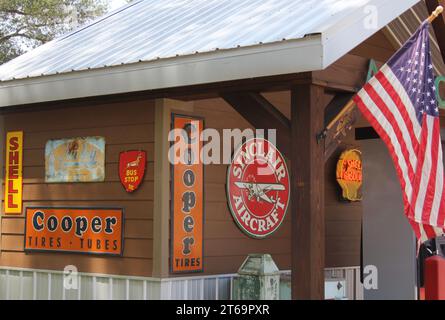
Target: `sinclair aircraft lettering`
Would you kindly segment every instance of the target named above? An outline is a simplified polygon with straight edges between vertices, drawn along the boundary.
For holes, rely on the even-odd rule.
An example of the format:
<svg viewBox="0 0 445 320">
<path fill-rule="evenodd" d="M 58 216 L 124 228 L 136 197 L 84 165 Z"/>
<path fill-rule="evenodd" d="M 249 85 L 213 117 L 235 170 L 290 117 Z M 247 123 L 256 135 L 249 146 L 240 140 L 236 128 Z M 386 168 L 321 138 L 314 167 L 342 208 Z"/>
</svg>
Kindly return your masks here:
<svg viewBox="0 0 445 320">
<path fill-rule="evenodd" d="M 227 198 L 232 216 L 241 230 L 251 237 L 261 239 L 267 237 L 278 229 L 283 221 L 288 207 L 290 186 L 289 179 L 289 175 L 285 161 L 281 154 L 272 143 L 262 138 L 255 138 L 248 140 L 237 149 L 233 155 L 232 162 L 228 169 L 227 182 Z"/>
</svg>

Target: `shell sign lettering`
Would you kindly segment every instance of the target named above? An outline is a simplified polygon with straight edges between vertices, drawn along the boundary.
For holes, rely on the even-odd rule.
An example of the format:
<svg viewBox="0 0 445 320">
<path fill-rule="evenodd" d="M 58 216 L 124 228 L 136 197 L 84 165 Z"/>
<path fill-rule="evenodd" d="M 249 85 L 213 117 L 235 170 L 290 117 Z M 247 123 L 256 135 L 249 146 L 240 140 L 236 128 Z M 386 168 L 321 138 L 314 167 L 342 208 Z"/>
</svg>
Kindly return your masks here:
<svg viewBox="0 0 445 320">
<path fill-rule="evenodd" d="M 342 196 L 346 199 L 352 201 L 360 201 L 362 198 L 361 192 L 362 178 L 362 165 L 361 152 L 356 149 L 350 149 L 343 152 L 338 160 L 336 172 L 337 181 L 341 187 L 343 191 Z"/>
<path fill-rule="evenodd" d="M 5 175 L 5 197 L 4 210 L 5 214 L 22 214 L 22 180 L 23 142 L 23 132 L 19 131 L 14 132 L 8 132 L 6 138 L 6 161 L 5 166 L 6 170 Z"/>
</svg>

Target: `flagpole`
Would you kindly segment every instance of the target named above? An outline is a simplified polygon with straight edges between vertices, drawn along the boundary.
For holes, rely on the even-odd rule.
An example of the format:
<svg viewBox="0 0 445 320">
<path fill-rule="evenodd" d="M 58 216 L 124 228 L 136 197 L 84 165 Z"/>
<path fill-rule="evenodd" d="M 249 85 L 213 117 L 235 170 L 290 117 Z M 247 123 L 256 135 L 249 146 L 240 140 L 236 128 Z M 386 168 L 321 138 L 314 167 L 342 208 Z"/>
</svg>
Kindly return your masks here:
<svg viewBox="0 0 445 320">
<path fill-rule="evenodd" d="M 351 99 L 345 106 L 342 110 L 327 126 L 324 131 L 326 132 L 331 129 L 336 122 L 342 117 L 350 111 L 355 105 L 354 101 Z M 438 6 L 434 11 L 427 19 L 428 22 L 431 23 L 439 16 L 441 15 L 444 10 L 443 6 Z"/>
<path fill-rule="evenodd" d="M 442 13 L 444 9 L 443 6 L 438 6 L 433 13 L 429 16 L 427 20 L 428 20 L 429 23 L 431 23 Z"/>
</svg>

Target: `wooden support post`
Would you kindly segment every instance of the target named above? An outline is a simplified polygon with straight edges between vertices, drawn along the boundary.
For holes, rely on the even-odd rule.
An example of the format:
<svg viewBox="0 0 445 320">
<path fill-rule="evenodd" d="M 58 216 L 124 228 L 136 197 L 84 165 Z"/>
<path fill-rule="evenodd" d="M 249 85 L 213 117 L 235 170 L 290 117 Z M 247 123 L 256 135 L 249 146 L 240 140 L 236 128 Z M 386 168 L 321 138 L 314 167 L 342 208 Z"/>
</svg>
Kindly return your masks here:
<svg viewBox="0 0 445 320">
<path fill-rule="evenodd" d="M 154 202 L 153 225 L 153 264 L 152 277 L 159 278 L 164 278 L 169 276 L 169 254 L 170 250 L 169 245 L 169 234 L 170 230 L 169 226 L 170 214 L 170 164 L 168 158 L 168 151 L 170 147 L 168 137 L 171 127 L 171 112 L 182 113 L 189 113 L 193 112 L 194 102 L 186 102 L 169 99 L 155 99 L 155 137 L 154 168 Z M 167 297 L 166 289 L 161 282 L 159 295 L 161 299 Z"/>
<path fill-rule="evenodd" d="M 155 184 L 154 189 L 154 203 L 153 226 L 153 277 L 160 277 L 158 278 L 168 277 L 169 273 L 169 223 L 170 209 L 169 205 L 170 187 L 169 183 L 170 173 L 170 168 L 168 160 L 168 149 L 169 147 L 168 136 L 170 128 L 170 108 L 166 99 L 157 99 L 155 102 L 155 161 L 154 180 Z"/>
<path fill-rule="evenodd" d="M 292 180 L 291 184 L 292 200 L 291 208 L 292 212 L 292 299 L 324 299 L 325 235 L 324 202 L 324 148 L 323 143 L 317 144 L 316 135 L 324 129 L 324 108 L 322 100 L 324 92 L 323 88 L 316 85 L 300 85 L 292 88 L 291 101 L 291 168 Z"/>
<path fill-rule="evenodd" d="M 170 246 L 169 248 L 170 218 L 170 163 L 168 160 L 168 151 L 170 147 L 170 143 L 167 138 L 171 128 L 171 116 L 172 112 L 181 113 L 193 113 L 194 102 L 187 102 L 169 99 L 155 99 L 155 147 L 154 158 L 155 162 L 154 173 L 154 192 L 153 215 L 153 266 L 152 277 L 157 278 L 167 278 L 170 273 L 169 262 Z M 161 282 L 160 289 L 160 295 L 161 299 L 167 299 L 168 295 L 165 291 L 165 287 Z"/>
</svg>

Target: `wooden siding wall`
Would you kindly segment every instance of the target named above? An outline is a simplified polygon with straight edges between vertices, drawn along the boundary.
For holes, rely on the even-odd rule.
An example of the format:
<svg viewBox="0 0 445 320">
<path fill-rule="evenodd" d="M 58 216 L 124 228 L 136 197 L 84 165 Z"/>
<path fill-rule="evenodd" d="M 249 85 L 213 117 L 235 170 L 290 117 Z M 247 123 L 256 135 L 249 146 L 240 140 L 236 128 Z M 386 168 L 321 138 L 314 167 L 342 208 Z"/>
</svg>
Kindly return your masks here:
<svg viewBox="0 0 445 320">
<path fill-rule="evenodd" d="M 346 136 L 344 141 L 328 160 L 325 165 L 325 190 L 326 246 L 326 267 L 356 266 L 360 266 L 360 250 L 361 232 L 362 210 L 362 202 L 352 202 L 341 199 L 342 190 L 336 181 L 336 169 L 337 161 L 341 153 L 348 148 L 356 148 L 360 149 L 359 141 L 355 141 L 354 130 L 351 130 Z"/>
<path fill-rule="evenodd" d="M 237 271 L 241 264 L 249 253 L 270 253 L 280 270 L 290 270 L 291 239 L 290 241 L 291 224 L 289 211 L 279 230 L 267 239 L 258 240 L 247 237 L 236 225 L 227 206 L 225 188 L 227 165 L 206 165 L 205 169 L 205 212 L 204 235 L 204 274 L 233 273 Z M 354 203 L 344 202 L 340 200 L 341 191 L 335 180 L 335 164 L 340 151 L 348 145 L 354 145 L 353 136 L 349 136 L 347 141 L 329 161 L 326 165 L 326 267 L 358 266 L 360 262 L 360 251 L 361 203 Z M 221 133 L 223 128 L 238 128 L 243 129 L 252 127 L 236 111 L 221 99 L 210 99 L 206 100 L 195 101 L 193 111 L 187 113 L 205 117 L 205 128 L 215 128 Z M 266 93 L 266 97 L 286 116 L 290 117 L 290 96 L 288 92 Z M 326 104 L 332 97 L 326 95 Z"/>
<path fill-rule="evenodd" d="M 205 216 L 204 229 L 204 274 L 236 273 L 244 260 L 249 253 L 270 253 L 280 269 L 290 269 L 290 224 L 288 218 L 271 237 L 263 240 L 256 240 L 248 237 L 238 228 L 233 220 L 227 205 L 225 185 L 226 181 L 227 165 L 219 164 L 204 165 Z M 242 129 L 251 128 L 248 122 L 233 109 L 221 99 L 196 100 L 193 105 L 193 112 L 181 112 L 188 114 L 204 117 L 205 127 L 216 129 L 222 138 L 223 129 L 237 128 Z"/>
<path fill-rule="evenodd" d="M 153 211 L 154 141 L 154 102 L 135 103 L 14 113 L 4 115 L 5 131 L 24 130 L 24 205 L 38 205 L 121 206 L 125 208 L 126 218 L 124 236 L 125 240 L 123 257 L 105 257 L 90 255 L 54 253 L 23 253 L 24 216 L 2 216 L 0 265 L 27 268 L 62 270 L 66 265 L 73 264 L 82 272 L 142 276 L 152 276 Z M 235 273 L 248 253 L 270 253 L 281 270 L 290 270 L 290 215 L 288 214 L 280 229 L 269 238 L 264 240 L 251 239 L 242 233 L 235 224 L 227 207 L 225 187 L 227 165 L 205 165 L 204 274 Z M 102 183 L 44 184 L 44 148 L 47 140 L 55 138 L 65 138 L 100 134 L 106 138 L 106 181 Z M 326 267 L 359 266 L 361 203 L 340 202 L 340 190 L 335 181 L 335 162 L 342 148 L 355 143 L 352 137 L 348 137 L 347 141 L 326 164 Z M 250 128 L 250 124 L 220 98 L 194 101 L 192 111 L 184 113 L 205 117 L 205 128 L 216 128 L 221 133 L 223 128 Z M 142 149 L 148 151 L 148 161 L 145 181 L 134 194 L 127 194 L 120 183 L 118 175 L 118 152 L 130 149 Z M 290 95 L 286 92 L 264 94 L 267 98 L 289 117 L 290 111 Z"/>
<path fill-rule="evenodd" d="M 290 226 L 289 215 L 277 231 L 270 238 L 258 240 L 247 237 L 236 225 L 227 206 L 225 185 L 226 181 L 227 165 L 221 164 L 204 165 L 205 218 L 204 227 L 204 275 L 236 273 L 244 260 L 249 253 L 270 253 L 280 269 L 290 269 Z M 205 127 L 216 129 L 222 137 L 223 129 L 238 128 L 242 130 L 251 127 L 247 121 L 243 118 L 230 106 L 221 99 L 206 99 L 193 102 L 193 111 L 181 113 L 204 117 Z"/>
<path fill-rule="evenodd" d="M 152 268 L 152 244 L 153 190 L 154 110 L 154 101 L 133 103 L 73 108 L 63 108 L 51 110 L 4 114 L 5 131 L 24 130 L 24 181 L 23 193 L 24 207 L 31 205 L 54 206 L 122 206 L 125 210 L 124 250 L 123 257 L 107 257 L 91 255 L 64 253 L 23 253 L 24 216 L 4 216 L 2 204 L 0 265 L 28 268 L 62 270 L 67 265 L 75 265 L 80 272 L 146 276 L 151 276 Z M 106 141 L 106 179 L 103 183 L 48 184 L 44 182 L 45 171 L 44 164 L 44 150 L 46 142 L 50 139 L 102 135 Z M 147 171 L 140 189 L 129 195 L 121 185 L 118 173 L 118 158 L 120 152 L 132 149 L 146 150 L 148 156 Z"/>
</svg>

